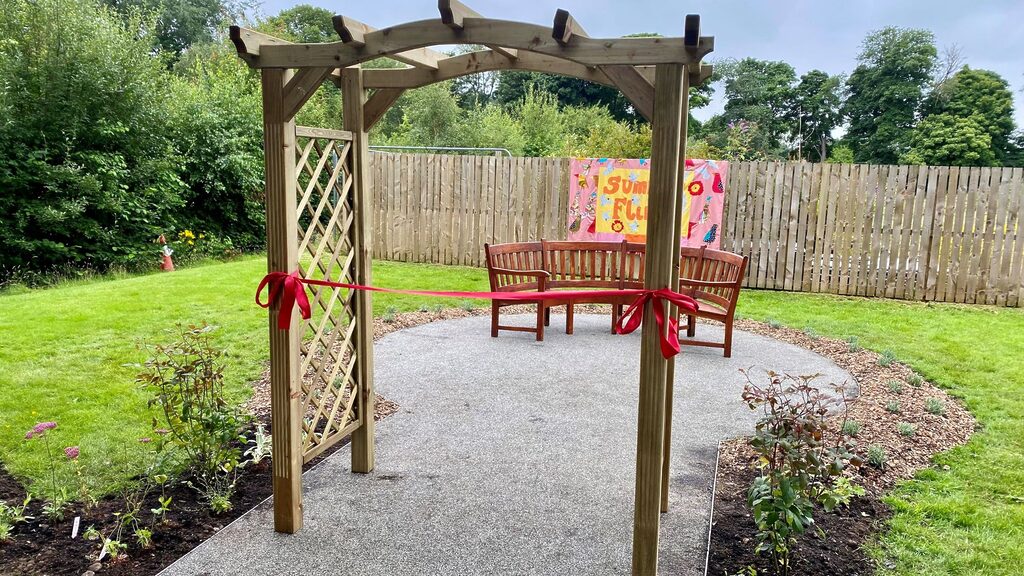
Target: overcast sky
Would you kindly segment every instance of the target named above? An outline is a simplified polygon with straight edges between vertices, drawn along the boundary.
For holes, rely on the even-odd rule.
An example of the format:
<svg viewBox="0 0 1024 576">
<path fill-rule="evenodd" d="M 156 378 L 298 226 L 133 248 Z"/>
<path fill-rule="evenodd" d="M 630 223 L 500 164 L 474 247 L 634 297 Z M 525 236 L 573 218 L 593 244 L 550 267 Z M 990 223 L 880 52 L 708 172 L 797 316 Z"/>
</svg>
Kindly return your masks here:
<svg viewBox="0 0 1024 576">
<path fill-rule="evenodd" d="M 556 8 L 568 9 L 592 37 L 616 37 L 639 32 L 655 32 L 667 36 L 681 36 L 684 16 L 688 11 L 701 14 L 702 33 L 716 37 L 716 49 L 707 60 L 750 57 L 785 61 L 794 67 L 798 75 L 817 68 L 832 74 L 852 72 L 862 39 L 870 31 L 889 25 L 930 29 L 934 34 L 941 54 L 943 46 L 958 44 L 971 67 L 994 70 L 1008 81 L 1014 93 L 1016 124 L 1024 124 L 1024 0 L 974 0 L 969 2 L 942 0 L 795 0 L 784 2 L 726 0 L 711 2 L 659 0 L 464 0 L 466 4 L 488 17 L 550 25 Z M 307 0 L 264 0 L 262 12 L 271 15 L 296 4 L 310 3 L 379 27 L 415 20 L 439 17 L 434 0 Z M 713 105 L 694 114 L 702 120 L 721 109 L 720 88 Z"/>
</svg>

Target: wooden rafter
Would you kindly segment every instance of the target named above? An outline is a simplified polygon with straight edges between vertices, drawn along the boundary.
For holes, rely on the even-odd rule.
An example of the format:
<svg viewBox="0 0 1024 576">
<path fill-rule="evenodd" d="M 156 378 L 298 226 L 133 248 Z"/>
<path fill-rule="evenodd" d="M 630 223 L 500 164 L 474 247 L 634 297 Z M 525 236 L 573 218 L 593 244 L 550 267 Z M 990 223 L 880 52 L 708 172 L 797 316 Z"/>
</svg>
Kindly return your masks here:
<svg viewBox="0 0 1024 576">
<path fill-rule="evenodd" d="M 343 43 L 358 48 L 364 48 L 366 44 L 366 37 L 378 31 L 374 28 L 351 18 L 336 14 L 333 18 L 333 24 Z M 438 69 L 438 62 L 446 58 L 445 54 L 423 47 L 416 47 L 408 50 L 386 55 L 395 60 L 420 68 Z"/>
<path fill-rule="evenodd" d="M 604 73 L 596 68 L 546 55 L 523 51 L 516 60 L 510 62 L 504 57 L 490 50 L 483 50 L 452 57 L 441 61 L 438 70 L 431 70 L 407 68 L 403 69 L 365 69 L 364 73 L 367 88 L 414 88 L 449 79 L 481 72 L 501 70 L 524 70 L 564 75 L 605 85 L 613 85 Z M 645 66 L 642 73 L 653 76 L 653 69 Z"/>
<path fill-rule="evenodd" d="M 405 88 L 383 88 L 375 91 L 367 100 L 365 104 L 363 113 L 364 121 L 364 130 L 369 131 L 384 115 L 395 101 L 405 92 Z"/>
<path fill-rule="evenodd" d="M 332 72 L 332 68 L 305 68 L 298 71 L 285 87 L 285 102 L 286 118 L 290 119 L 294 117 L 301 108 L 316 91 L 320 85 Z"/>
<path fill-rule="evenodd" d="M 598 67 L 632 104 L 638 114 L 648 120 L 652 117 L 654 102 L 654 83 L 632 65 L 605 65 Z M 572 43 L 574 38 L 590 38 L 582 27 L 571 15 L 568 11 L 560 9 L 556 11 L 552 31 L 552 37 L 562 46 L 568 46 Z"/>
<path fill-rule="evenodd" d="M 463 21 L 467 18 L 482 18 L 484 17 L 458 0 L 438 0 L 438 6 L 442 22 L 454 30 L 461 30 L 465 27 Z M 509 59 L 514 59 L 518 57 L 518 50 L 506 48 L 496 45 L 484 44 L 489 48 L 495 52 Z"/>
<path fill-rule="evenodd" d="M 574 40 L 564 46 L 551 37 L 551 29 L 532 24 L 480 18 L 464 18 L 462 30 L 454 30 L 439 19 L 417 21 L 363 33 L 360 47 L 351 42 L 311 44 L 261 45 L 257 54 L 248 53 L 250 65 L 257 68 L 347 67 L 384 56 L 406 55 L 411 50 L 437 45 L 458 44 L 490 45 L 550 55 L 589 66 L 608 65 L 649 65 L 663 63 L 691 64 L 698 61 L 711 50 L 710 38 L 701 38 L 697 46 L 687 49 L 682 38 L 629 38 L 599 39 L 576 36 Z"/>
</svg>

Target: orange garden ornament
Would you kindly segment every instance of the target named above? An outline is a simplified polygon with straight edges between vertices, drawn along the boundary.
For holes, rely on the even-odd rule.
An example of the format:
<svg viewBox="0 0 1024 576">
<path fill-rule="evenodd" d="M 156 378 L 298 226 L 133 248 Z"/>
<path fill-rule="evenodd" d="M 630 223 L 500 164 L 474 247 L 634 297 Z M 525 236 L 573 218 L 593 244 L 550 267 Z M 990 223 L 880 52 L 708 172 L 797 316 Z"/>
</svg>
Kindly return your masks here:
<svg viewBox="0 0 1024 576">
<path fill-rule="evenodd" d="M 170 248 L 163 234 L 161 234 L 156 242 L 162 244 L 161 253 L 162 255 L 161 270 L 166 271 L 174 271 L 175 267 L 172 259 L 173 249 Z"/>
</svg>

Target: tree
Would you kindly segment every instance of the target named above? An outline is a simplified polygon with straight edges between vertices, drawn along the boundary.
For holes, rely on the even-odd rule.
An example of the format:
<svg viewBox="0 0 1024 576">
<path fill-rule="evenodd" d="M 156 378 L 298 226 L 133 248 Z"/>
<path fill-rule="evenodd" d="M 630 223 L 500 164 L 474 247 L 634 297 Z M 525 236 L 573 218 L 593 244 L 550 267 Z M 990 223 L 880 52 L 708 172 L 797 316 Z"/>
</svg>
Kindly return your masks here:
<svg viewBox="0 0 1024 576">
<path fill-rule="evenodd" d="M 993 71 L 973 69 L 964 66 L 946 81 L 938 85 L 925 102 L 924 109 L 927 114 L 946 114 L 962 118 L 969 118 L 989 135 L 995 158 L 1000 162 L 1004 162 L 1011 151 L 1011 137 L 1015 128 L 1013 117 L 1013 97 L 1007 82 L 999 75 Z"/>
<path fill-rule="evenodd" d="M 155 43 L 164 50 L 175 55 L 179 55 L 193 45 L 212 41 L 215 37 L 215 33 L 221 23 L 240 17 L 249 6 L 244 1 L 222 0 L 102 0 L 109 6 L 116 10 L 122 17 L 131 18 L 133 14 L 140 12 L 154 15 L 156 20 Z"/>
<path fill-rule="evenodd" d="M 301 43 L 321 43 L 338 41 L 339 37 L 333 27 L 332 19 L 334 13 L 326 9 L 312 6 L 308 4 L 301 4 L 282 11 L 278 15 L 268 18 L 258 26 L 261 31 L 280 38 Z"/>
<path fill-rule="evenodd" d="M 812 70 L 801 77 L 793 92 L 786 116 L 790 126 L 791 149 L 795 147 L 800 158 L 820 162 L 828 158 L 827 152 L 833 142 L 832 131 L 843 122 L 841 113 L 843 80 L 841 76 L 830 76 L 821 70 Z"/>
<path fill-rule="evenodd" d="M 859 64 L 847 81 L 848 95 L 844 112 L 849 121 L 849 127 L 845 139 L 853 150 L 857 161 L 892 165 L 907 150 L 925 88 L 931 80 L 937 56 L 933 34 L 925 30 L 888 27 L 869 34 L 865 40 L 858 60 Z"/>
<path fill-rule="evenodd" d="M 757 125 L 757 131 L 745 133 L 756 137 L 749 145 L 773 156 L 781 145 L 781 139 L 790 132 L 790 124 L 786 117 L 793 95 L 792 85 L 796 79 L 795 71 L 788 63 L 777 61 L 765 61 L 752 58 L 746 58 L 738 62 L 728 62 L 721 65 L 721 74 L 725 81 L 725 99 L 724 112 L 716 125 L 720 134 L 726 126 L 743 121 Z"/>
<path fill-rule="evenodd" d="M 989 133 L 977 120 L 977 116 L 962 117 L 944 113 L 930 115 L 923 119 L 917 126 L 910 141 L 911 147 L 900 159 L 900 163 L 948 166 L 990 166 L 995 164 L 996 158 Z"/>
</svg>

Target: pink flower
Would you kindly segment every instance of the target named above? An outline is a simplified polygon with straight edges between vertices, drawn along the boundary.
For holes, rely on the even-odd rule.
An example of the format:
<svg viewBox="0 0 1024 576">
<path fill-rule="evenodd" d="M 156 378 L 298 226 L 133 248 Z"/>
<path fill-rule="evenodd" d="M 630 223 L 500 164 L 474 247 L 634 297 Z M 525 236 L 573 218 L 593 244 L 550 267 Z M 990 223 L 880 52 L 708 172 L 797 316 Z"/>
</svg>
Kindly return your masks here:
<svg viewBox="0 0 1024 576">
<path fill-rule="evenodd" d="M 142 437 L 144 438 L 139 438 L 139 442 L 144 444 L 149 443 L 152 441 L 151 438 L 147 437 Z"/>
<path fill-rule="evenodd" d="M 162 437 L 170 432 L 168 429 L 161 428 L 159 429 L 155 429 L 154 432 Z"/>
<path fill-rule="evenodd" d="M 69 446 L 64 449 L 64 453 L 68 459 L 74 460 L 78 458 L 80 451 L 78 446 Z"/>
<path fill-rule="evenodd" d="M 31 430 L 27 432 L 25 438 L 28 439 L 39 436 L 43 436 L 47 431 L 57 427 L 56 422 L 49 421 L 51 422 L 41 422 L 36 424 Z"/>
</svg>

